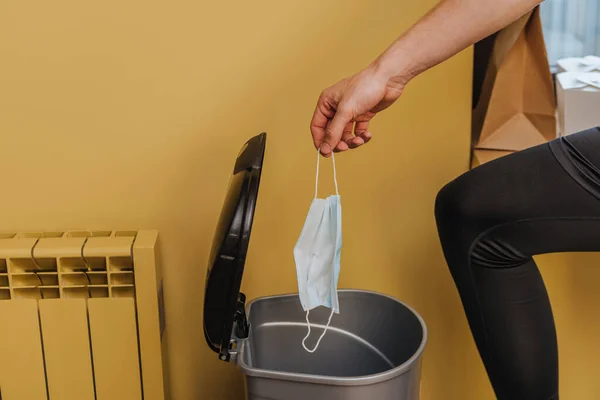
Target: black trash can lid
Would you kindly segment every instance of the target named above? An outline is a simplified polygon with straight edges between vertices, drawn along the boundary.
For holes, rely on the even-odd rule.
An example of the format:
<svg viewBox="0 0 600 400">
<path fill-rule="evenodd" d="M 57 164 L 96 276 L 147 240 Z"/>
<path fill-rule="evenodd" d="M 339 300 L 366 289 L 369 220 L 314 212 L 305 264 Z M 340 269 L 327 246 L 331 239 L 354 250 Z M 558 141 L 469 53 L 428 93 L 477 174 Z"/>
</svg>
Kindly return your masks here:
<svg viewBox="0 0 600 400">
<path fill-rule="evenodd" d="M 262 132 L 245 143 L 237 157 L 213 241 L 209 261 L 205 286 L 204 313 L 204 331 L 207 342 L 211 349 L 219 354 L 219 358 L 229 362 L 230 345 L 235 322 L 236 336 L 241 337 L 247 336 L 247 325 L 244 307 L 245 297 L 240 291 L 243 272 L 251 231 L 259 187 L 266 142 L 266 134 Z"/>
</svg>

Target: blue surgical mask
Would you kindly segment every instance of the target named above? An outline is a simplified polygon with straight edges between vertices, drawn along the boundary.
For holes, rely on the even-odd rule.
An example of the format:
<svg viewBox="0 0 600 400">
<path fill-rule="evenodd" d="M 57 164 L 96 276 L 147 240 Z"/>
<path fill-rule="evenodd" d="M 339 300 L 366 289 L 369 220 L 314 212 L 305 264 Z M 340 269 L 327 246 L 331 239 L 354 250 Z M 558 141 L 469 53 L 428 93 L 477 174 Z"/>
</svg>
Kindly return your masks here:
<svg viewBox="0 0 600 400">
<path fill-rule="evenodd" d="M 337 182 L 334 156 L 332 156 L 336 194 L 323 199 L 318 198 L 318 185 L 320 156 L 318 154 L 316 176 L 315 195 L 299 238 L 294 250 L 294 256 L 296 265 L 300 302 L 306 314 L 306 319 L 308 326 L 308 332 L 302 343 L 305 350 L 311 353 L 316 351 L 330 324 L 334 313 L 339 313 L 339 306 L 337 290 L 340 268 L 340 261 L 342 242 L 342 218 L 341 205 Z M 306 347 L 305 342 L 310 335 L 311 329 L 309 318 L 310 310 L 322 306 L 332 309 L 325 329 L 312 350 Z"/>
</svg>

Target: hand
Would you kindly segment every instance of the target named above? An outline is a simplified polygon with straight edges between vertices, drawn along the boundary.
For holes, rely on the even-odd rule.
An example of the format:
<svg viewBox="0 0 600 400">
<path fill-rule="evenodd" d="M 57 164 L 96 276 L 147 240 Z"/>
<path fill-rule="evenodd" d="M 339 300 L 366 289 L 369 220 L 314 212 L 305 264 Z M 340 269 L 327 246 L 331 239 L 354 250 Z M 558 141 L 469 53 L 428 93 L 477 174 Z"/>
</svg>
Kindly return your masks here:
<svg viewBox="0 0 600 400">
<path fill-rule="evenodd" d="M 310 126 L 315 146 L 324 157 L 329 157 L 332 151 L 339 152 L 357 148 L 370 141 L 372 137 L 369 127 L 369 123 L 377 113 L 387 108 L 399 98 L 405 86 L 404 80 L 388 78 L 374 65 L 324 90 L 319 98 Z"/>
</svg>

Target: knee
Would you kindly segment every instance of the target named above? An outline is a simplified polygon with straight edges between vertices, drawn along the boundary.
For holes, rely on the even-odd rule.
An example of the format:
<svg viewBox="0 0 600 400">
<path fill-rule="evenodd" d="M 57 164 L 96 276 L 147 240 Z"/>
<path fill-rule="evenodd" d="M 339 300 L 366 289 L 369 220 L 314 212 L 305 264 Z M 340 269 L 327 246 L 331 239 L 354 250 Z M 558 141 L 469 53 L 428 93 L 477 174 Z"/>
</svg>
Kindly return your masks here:
<svg viewBox="0 0 600 400">
<path fill-rule="evenodd" d="M 481 222 L 482 218 L 481 212 L 483 208 L 479 203 L 484 200 L 478 198 L 478 189 L 473 187 L 469 181 L 460 178 L 443 187 L 437 195 L 435 202 L 435 216 L 440 243 L 449 267 L 455 277 L 460 275 L 468 264 L 466 260 L 469 256 L 473 242 L 484 229 Z"/>
<path fill-rule="evenodd" d="M 459 181 L 455 180 L 444 186 L 437 194 L 435 202 L 435 217 L 439 228 L 444 228 L 457 227 L 468 222 L 476 216 L 474 212 L 478 207 L 473 203 L 476 199 L 473 198 L 473 189 Z"/>
<path fill-rule="evenodd" d="M 437 195 L 435 202 L 435 216 L 441 239 L 446 239 L 449 235 L 456 240 L 463 238 L 470 238 L 488 228 L 495 221 L 497 201 L 494 193 L 498 190 L 493 186 L 493 182 L 484 180 L 479 174 L 475 174 L 471 171 L 444 186 Z"/>
</svg>

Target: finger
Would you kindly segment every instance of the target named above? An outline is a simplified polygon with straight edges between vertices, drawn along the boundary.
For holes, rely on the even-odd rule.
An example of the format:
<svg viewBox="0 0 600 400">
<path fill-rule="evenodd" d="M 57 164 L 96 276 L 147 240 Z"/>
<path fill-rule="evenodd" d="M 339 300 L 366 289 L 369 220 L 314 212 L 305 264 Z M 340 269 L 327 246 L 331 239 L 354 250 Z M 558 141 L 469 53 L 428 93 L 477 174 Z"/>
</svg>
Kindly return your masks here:
<svg viewBox="0 0 600 400">
<path fill-rule="evenodd" d="M 363 143 L 362 144 L 369 142 L 371 140 L 372 136 L 371 132 L 369 130 L 369 122 L 371 121 L 365 121 L 361 122 L 357 122 L 355 127 L 355 131 L 354 132 L 356 137 L 361 138 Z"/>
<path fill-rule="evenodd" d="M 354 127 L 354 122 L 350 122 L 345 125 L 345 126 L 342 133 L 342 137 L 341 140 L 344 141 L 345 141 L 354 137 L 353 131 Z"/>
<path fill-rule="evenodd" d="M 372 119 L 373 119 L 376 114 L 372 111 L 368 111 L 356 117 L 355 120 L 357 122 L 368 122 Z"/>
<path fill-rule="evenodd" d="M 368 142 L 372 138 L 371 134 L 368 130 L 369 122 L 367 121 L 363 121 L 361 122 L 357 122 L 355 128 L 355 136 L 348 144 L 350 148 L 354 149 L 359 147 Z"/>
<path fill-rule="evenodd" d="M 325 137 L 320 147 L 322 155 L 328 157 L 333 149 L 335 149 L 341 139 L 345 126 L 352 121 L 352 115 L 344 106 L 340 106 L 334 116 L 326 130 Z"/>
<path fill-rule="evenodd" d="M 349 148 L 354 149 L 358 148 L 359 147 L 364 144 L 364 140 L 360 137 L 354 137 L 350 143 L 348 144 Z"/>
<path fill-rule="evenodd" d="M 348 124 L 347 123 L 342 134 L 342 137 L 340 141 L 337 145 L 334 150 L 334 152 L 341 152 L 345 151 L 349 149 L 348 145 L 345 141 L 346 138 L 350 139 L 354 137 L 353 131 L 354 125 L 352 122 Z"/>
<path fill-rule="evenodd" d="M 359 136 L 364 142 L 365 143 L 367 143 L 372 139 L 372 135 L 370 131 L 367 131 L 365 132 Z"/>
<path fill-rule="evenodd" d="M 345 125 L 340 142 L 344 142 L 347 144 L 350 140 L 354 138 L 354 132 L 353 134 L 354 125 L 354 124 L 355 123 L 351 122 Z"/>
<path fill-rule="evenodd" d="M 349 147 L 347 143 L 341 140 L 338 144 L 334 150 L 334 152 L 341 152 L 345 151 L 349 149 Z"/>
<path fill-rule="evenodd" d="M 326 129 L 328 122 L 334 115 L 334 111 L 330 108 L 325 100 L 322 94 L 319 99 L 316 107 L 310 124 L 310 128 L 313 139 L 314 144 L 317 149 L 319 149 L 321 145 L 326 134 Z"/>
</svg>

